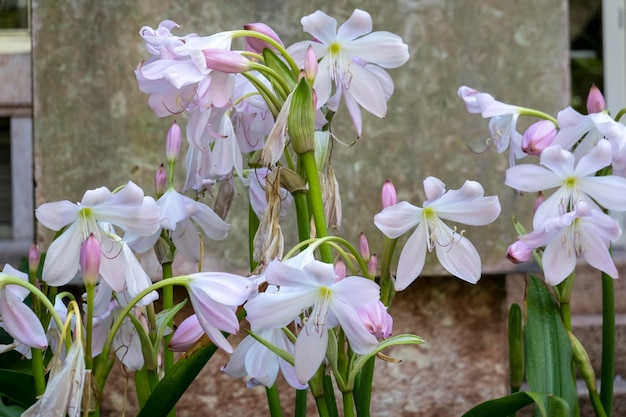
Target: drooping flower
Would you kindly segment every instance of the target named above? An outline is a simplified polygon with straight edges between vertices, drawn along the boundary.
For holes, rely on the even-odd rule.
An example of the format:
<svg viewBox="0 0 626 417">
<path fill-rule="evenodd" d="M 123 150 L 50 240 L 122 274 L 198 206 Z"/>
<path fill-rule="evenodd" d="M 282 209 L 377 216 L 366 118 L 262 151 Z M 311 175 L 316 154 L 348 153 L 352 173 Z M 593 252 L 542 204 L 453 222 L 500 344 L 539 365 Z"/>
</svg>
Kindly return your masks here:
<svg viewBox="0 0 626 417">
<path fill-rule="evenodd" d="M 153 198 L 144 196 L 142 189 L 130 181 L 115 194 L 105 187 L 87 191 L 84 195 L 80 203 L 75 204 L 66 200 L 42 204 L 35 212 L 37 219 L 45 226 L 53 230 L 59 230 L 67 226 L 61 235 L 50 244 L 43 268 L 43 280 L 54 286 L 59 286 L 67 283 L 75 276 L 79 266 L 80 247 L 85 239 L 92 233 L 103 247 L 103 241 L 115 245 L 111 238 L 109 228 L 112 225 L 126 232 L 140 236 L 149 236 L 159 229 L 159 210 Z M 101 271 L 102 275 L 116 291 L 122 291 L 125 281 L 117 276 L 106 274 Z"/>
<path fill-rule="evenodd" d="M 515 160 L 523 158 L 525 154 L 522 150 L 522 136 L 516 129 L 516 125 L 521 109 L 520 107 L 508 104 L 498 101 L 491 95 L 466 86 L 461 86 L 457 92 L 458 96 L 465 102 L 468 112 L 473 113 L 481 113 L 483 118 L 490 118 L 489 127 L 491 134 L 491 138 L 499 154 L 509 149 L 509 162 L 512 167 L 515 163 Z"/>
<path fill-rule="evenodd" d="M 239 321 L 236 315 L 236 309 L 240 306 L 253 294 L 255 290 L 253 281 L 237 275 L 225 273 L 211 272 L 202 272 L 189 275 L 189 279 L 186 285 L 192 305 L 200 325 L 209 338 L 220 348 L 231 354 L 233 350 L 221 331 L 233 334 L 239 331 Z"/>
<path fill-rule="evenodd" d="M 62 364 L 60 359 L 56 357 L 51 360 L 54 362 L 44 394 L 39 400 L 22 414 L 23 417 L 56 416 L 80 417 L 81 413 L 81 406 L 86 373 L 85 366 L 84 352 L 82 341 L 77 339 L 72 343 Z"/>
<path fill-rule="evenodd" d="M 448 272 L 470 283 L 477 283 L 481 274 L 481 262 L 478 252 L 468 239 L 445 224 L 441 219 L 446 219 L 474 226 L 486 225 L 494 221 L 500 213 L 500 206 L 497 196 L 484 196 L 483 187 L 476 181 L 466 181 L 460 189 L 447 191 L 443 182 L 435 177 L 429 177 L 424 180 L 426 199 L 423 209 L 404 201 L 386 208 L 375 216 L 374 221 L 377 227 L 389 238 L 397 238 L 415 226 L 417 227 L 405 244 L 400 256 L 395 285 L 396 290 L 403 290 L 418 277 L 424 266 L 426 253 L 434 249 L 441 264 Z"/>
<path fill-rule="evenodd" d="M 621 235 L 621 230 L 617 221 L 608 215 L 593 207 L 583 200 L 579 200 L 572 208 L 572 210 L 557 217 L 552 218 L 540 228 L 520 237 L 520 241 L 532 248 L 546 247 L 541 258 L 546 282 L 551 285 L 557 285 L 567 278 L 574 270 L 578 259 L 582 258 L 593 267 L 606 273 L 613 278 L 618 278 L 618 272 L 609 250 L 610 243 L 616 241 Z"/>
<path fill-rule="evenodd" d="M 505 184 L 520 191 L 527 192 L 535 192 L 559 187 L 554 193 L 538 206 L 533 221 L 533 229 L 539 229 L 542 224 L 571 210 L 576 203 L 582 200 L 596 210 L 599 204 L 605 209 L 623 211 L 626 207 L 626 179 L 614 175 L 604 176 L 595 176 L 597 172 L 611 163 L 611 146 L 606 139 L 601 141 L 577 162 L 574 155 L 557 145 L 552 146 L 544 150 L 541 155 L 540 162 L 541 166 L 525 164 L 512 167 L 507 170 Z"/>
<path fill-rule="evenodd" d="M 382 31 L 372 32 L 372 18 L 367 12 L 356 9 L 347 21 L 337 28 L 337 21 L 320 10 L 302 18 L 303 29 L 314 37 L 313 41 L 298 42 L 288 49 L 295 59 L 303 63 L 307 49 L 310 45 L 320 60 L 314 86 L 318 99 L 317 108 L 328 105 L 331 110 L 336 111 L 339 104 L 339 99 L 342 95 L 346 98 L 349 112 L 353 120 L 358 135 L 361 136 L 361 120 L 359 106 L 379 117 L 384 117 L 387 109 L 386 101 L 389 97 L 389 78 L 382 68 L 395 68 L 405 63 L 409 57 L 407 46 L 398 35 Z M 333 90 L 336 95 L 335 100 L 330 100 Z M 393 91 L 393 82 L 390 89 Z"/>
<path fill-rule="evenodd" d="M 379 286 L 372 281 L 361 277 L 351 276 L 337 281 L 333 265 L 313 260 L 304 252 L 292 261 L 281 262 L 277 260 L 270 263 L 264 273 L 268 283 L 279 287 L 279 291 L 260 293 L 246 304 L 247 317 L 253 331 L 281 328 L 298 318 L 302 312 L 306 317 L 295 344 L 294 359 L 297 378 L 303 385 L 313 376 L 325 357 L 328 338 L 328 330 L 339 325 L 343 330 L 354 352 L 361 354 L 368 353 L 377 346 L 377 340 L 367 329 L 356 312 L 356 308 L 377 300 L 379 296 Z"/>
<path fill-rule="evenodd" d="M 1 326 L 17 341 L 27 346 L 40 349 L 45 348 L 48 344 L 45 332 L 40 320 L 34 312 L 22 301 L 29 295 L 29 291 L 25 288 L 14 284 L 0 285 L 0 318 L 2 319 Z M 17 270 L 7 263 L 0 274 L 0 277 L 5 276 L 10 276 L 28 282 L 28 278 L 26 274 Z"/>
</svg>

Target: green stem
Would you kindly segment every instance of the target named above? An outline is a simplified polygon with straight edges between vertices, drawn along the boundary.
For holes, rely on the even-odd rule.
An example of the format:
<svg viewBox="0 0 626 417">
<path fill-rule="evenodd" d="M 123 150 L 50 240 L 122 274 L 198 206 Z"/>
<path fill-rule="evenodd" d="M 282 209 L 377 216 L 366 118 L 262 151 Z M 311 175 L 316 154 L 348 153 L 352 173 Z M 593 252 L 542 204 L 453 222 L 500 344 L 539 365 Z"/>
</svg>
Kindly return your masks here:
<svg viewBox="0 0 626 417">
<path fill-rule="evenodd" d="M 296 390 L 294 417 L 306 417 L 306 408 L 307 404 L 308 390 Z"/>
<path fill-rule="evenodd" d="M 163 337 L 164 370 L 166 374 L 170 370 L 174 363 L 174 353 L 168 347 L 174 333 L 171 333 Z M 163 310 L 168 310 L 174 307 L 174 303 L 173 286 L 165 286 L 163 289 Z M 162 270 L 163 280 L 171 279 L 173 275 L 171 262 L 164 262 L 162 265 Z M 171 323 L 167 324 L 171 326 Z"/>
<path fill-rule="evenodd" d="M 322 191 L 315 159 L 314 151 L 308 151 L 300 155 L 301 160 L 306 173 L 308 184 L 309 184 L 308 197 L 310 211 L 313 217 L 316 230 L 316 236 L 320 238 L 328 236 L 328 231 L 325 216 L 322 197 Z M 320 253 L 322 262 L 333 263 L 333 255 L 329 245 L 320 245 Z"/>
<path fill-rule="evenodd" d="M 353 393 L 351 392 L 344 392 L 342 393 L 343 399 L 344 417 L 354 417 L 354 402 Z"/>
<path fill-rule="evenodd" d="M 328 410 L 328 405 L 327 407 L 325 396 L 321 395 L 323 396 L 315 397 L 315 399 L 318 411 L 319 417 L 331 417 Z"/>
<path fill-rule="evenodd" d="M 359 382 L 358 394 L 356 406 L 358 417 L 369 417 L 370 413 L 370 409 L 372 385 L 375 366 L 375 356 L 374 356 L 368 360 L 361 371 Z"/>
<path fill-rule="evenodd" d="M 262 40 L 266 42 L 272 46 L 284 57 L 291 69 L 294 75 L 297 76 L 299 72 L 299 68 L 291 56 L 287 51 L 284 46 L 275 40 L 270 37 L 259 32 L 247 30 L 238 30 L 233 32 L 233 37 L 254 37 Z"/>
<path fill-rule="evenodd" d="M 42 395 L 44 393 L 46 386 L 44 374 L 43 354 L 41 349 L 31 348 L 33 374 L 34 378 L 35 386 L 35 392 L 37 397 Z"/>
<path fill-rule="evenodd" d="M 537 117 L 543 119 L 551 121 L 554 125 L 558 127 L 558 122 L 555 118 L 548 114 L 534 109 L 526 108 L 520 108 L 519 110 L 519 114 L 521 115 Z"/>
<path fill-rule="evenodd" d="M 305 193 L 299 192 L 293 193 L 294 201 L 296 209 L 297 216 L 298 238 L 300 242 L 304 241 L 310 238 L 310 228 L 309 230 L 310 223 L 310 219 L 308 211 L 307 201 L 307 197 Z"/>
<path fill-rule="evenodd" d="M 283 415 L 282 409 L 280 401 L 276 384 L 275 384 L 270 388 L 266 388 L 266 395 L 269 409 L 271 417 L 282 417 Z"/>
<path fill-rule="evenodd" d="M 150 396 L 152 391 L 158 382 L 158 376 L 154 370 L 147 370 L 144 366 L 143 368 L 135 372 L 135 380 L 136 390 L 139 407 L 142 408 L 145 404 Z"/>
<path fill-rule="evenodd" d="M 383 253 L 383 256 L 381 262 L 380 285 L 381 289 L 381 302 L 388 307 L 391 305 L 395 293 L 390 267 L 394 251 L 397 243 L 397 239 L 393 239 L 385 238 Z"/>
<path fill-rule="evenodd" d="M 334 386 L 331 377 L 327 374 L 325 372 L 322 378 L 324 390 L 325 404 L 326 402 L 328 412 L 330 417 L 338 417 L 338 411 L 337 404 L 335 399 L 334 390 Z"/>
<path fill-rule="evenodd" d="M 92 346 L 93 322 L 93 307 L 95 295 L 95 284 L 86 284 L 87 304 L 87 316 L 85 325 L 86 329 L 85 361 L 86 369 L 93 369 Z"/>
<path fill-rule="evenodd" d="M 254 261 L 254 239 L 260 223 L 258 218 L 256 214 L 253 209 L 251 204 L 249 204 L 248 213 L 248 231 L 249 261 L 250 271 L 254 271 L 258 264 Z"/>
<path fill-rule="evenodd" d="M 615 366 L 615 308 L 614 285 L 613 279 L 605 273 L 602 273 L 602 357 L 601 374 L 600 399 L 607 417 L 611 417 L 614 384 Z"/>
<path fill-rule="evenodd" d="M 600 397 L 597 392 L 598 391 L 591 391 L 590 389 L 589 393 L 591 402 L 597 417 L 610 417 L 610 414 L 608 414 L 608 411 L 605 411 Z"/>
</svg>

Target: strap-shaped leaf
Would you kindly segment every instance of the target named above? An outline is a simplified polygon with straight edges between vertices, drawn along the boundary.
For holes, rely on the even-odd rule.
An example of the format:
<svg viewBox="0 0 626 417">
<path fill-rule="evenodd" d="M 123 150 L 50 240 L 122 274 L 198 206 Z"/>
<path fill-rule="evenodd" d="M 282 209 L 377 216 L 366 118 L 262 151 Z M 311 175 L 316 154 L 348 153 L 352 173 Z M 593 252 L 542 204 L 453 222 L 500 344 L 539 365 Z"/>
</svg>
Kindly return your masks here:
<svg viewBox="0 0 626 417">
<path fill-rule="evenodd" d="M 0 394 L 25 407 L 28 407 L 34 403 L 36 399 L 35 397 L 34 380 L 32 375 L 5 369 L 0 369 Z"/>
<path fill-rule="evenodd" d="M 562 321 L 558 306 L 548 288 L 538 277 L 530 275 L 527 285 L 525 301 L 525 323 L 523 332 L 524 340 L 526 379 L 531 391 L 564 398 L 569 407 L 571 413 L 578 408 L 578 399 L 572 365 L 573 354 L 571 342 Z"/>
<path fill-rule="evenodd" d="M 513 414 L 519 410 L 531 404 L 535 403 L 536 407 L 536 413 L 542 417 L 565 417 L 569 416 L 569 405 L 561 398 L 534 392 L 518 392 L 513 394 L 500 398 L 484 402 L 478 405 L 467 412 L 461 417 L 507 417 Z"/>
</svg>

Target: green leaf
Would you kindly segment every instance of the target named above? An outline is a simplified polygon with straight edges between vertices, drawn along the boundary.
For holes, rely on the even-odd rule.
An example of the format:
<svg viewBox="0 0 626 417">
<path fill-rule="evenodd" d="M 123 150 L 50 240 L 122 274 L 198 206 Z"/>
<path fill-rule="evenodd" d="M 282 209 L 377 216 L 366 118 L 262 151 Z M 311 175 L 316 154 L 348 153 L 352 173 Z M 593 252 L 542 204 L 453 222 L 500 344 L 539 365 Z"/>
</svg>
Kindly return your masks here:
<svg viewBox="0 0 626 417">
<path fill-rule="evenodd" d="M 0 417 L 20 417 L 25 410 L 24 408 L 17 405 L 5 405 L 2 398 L 0 398 Z"/>
<path fill-rule="evenodd" d="M 17 403 L 25 407 L 28 407 L 34 403 L 36 399 L 33 376 L 25 373 L 12 371 L 13 370 L 0 369 L 0 395 L 4 396 Z"/>
<path fill-rule="evenodd" d="M 532 392 L 555 396 L 564 399 L 572 413 L 578 409 L 578 401 L 572 363 L 573 355 L 572 346 L 567 331 L 563 325 L 558 306 L 548 288 L 540 279 L 531 274 L 527 284 L 525 302 L 526 311 L 525 324 L 523 332 L 524 340 L 526 378 Z"/>
<path fill-rule="evenodd" d="M 513 303 L 510 308 L 508 327 L 509 356 L 510 384 L 512 392 L 518 392 L 523 380 L 524 370 L 523 345 L 522 336 L 522 315 L 520 305 Z"/>
<path fill-rule="evenodd" d="M 569 414 L 569 405 L 561 398 L 534 392 L 518 392 L 507 396 L 485 402 L 478 405 L 465 413 L 462 417 L 506 417 L 535 402 L 537 412 L 543 417 L 567 417 Z"/>
<path fill-rule="evenodd" d="M 263 57 L 265 65 L 277 73 L 282 79 L 286 81 L 288 85 L 292 88 L 296 85 L 296 78 L 297 74 L 294 75 L 291 70 L 284 61 L 280 59 L 278 55 L 272 50 L 268 48 L 263 50 Z M 275 81 L 270 78 L 270 81 L 275 88 L 279 88 L 279 86 L 275 85 Z M 283 100 L 287 97 L 284 95 Z"/>
</svg>

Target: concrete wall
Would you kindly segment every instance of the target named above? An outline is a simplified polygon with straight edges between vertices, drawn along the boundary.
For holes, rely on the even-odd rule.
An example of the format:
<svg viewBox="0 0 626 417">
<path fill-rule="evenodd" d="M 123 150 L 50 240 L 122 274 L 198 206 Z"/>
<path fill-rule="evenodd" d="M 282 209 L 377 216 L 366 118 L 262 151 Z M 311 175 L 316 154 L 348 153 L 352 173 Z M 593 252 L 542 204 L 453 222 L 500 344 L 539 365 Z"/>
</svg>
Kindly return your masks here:
<svg viewBox="0 0 626 417">
<path fill-rule="evenodd" d="M 115 187 L 131 178 L 151 194 L 154 169 L 164 160 L 164 137 L 171 120 L 156 119 L 146 105 L 147 96 L 138 91 L 132 70 L 146 56 L 138 31 L 144 24 L 154 27 L 163 19 L 170 18 L 183 26 L 180 33 L 195 32 L 206 34 L 240 27 L 247 22 L 264 21 L 274 28 L 287 44 L 305 38 L 298 19 L 320 8 L 342 22 L 357 6 L 372 13 L 375 29 L 396 32 L 408 43 L 411 58 L 404 67 L 390 71 L 396 86 L 385 121 L 365 116 L 363 136 L 353 148 L 336 147 L 335 167 L 343 192 L 345 224 L 342 234 L 353 241 L 361 230 L 367 232 L 376 251 L 382 252 L 371 219 L 380 209 L 379 190 L 386 177 L 394 181 L 400 197 L 421 206 L 423 177 L 433 175 L 442 178 L 449 188 L 459 188 L 465 179 L 480 180 L 488 194 L 498 194 L 504 211 L 496 223 L 480 230 L 467 227 L 466 234 L 480 249 L 486 272 L 499 272 L 511 267 L 502 256 L 515 235 L 510 221 L 512 214 L 527 218 L 532 202 L 523 208 L 513 192 L 502 185 L 508 158 L 485 150 L 488 121 L 467 113 L 455 90 L 464 84 L 489 92 L 503 101 L 554 112 L 566 105 L 569 92 L 567 10 L 565 0 L 479 1 L 394 0 L 382 3 L 374 0 L 285 2 L 273 1 L 136 1 L 107 0 L 98 2 L 33 0 L 34 126 L 36 162 L 36 204 L 61 199 L 79 200 L 85 190 L 103 185 Z M 505 393 L 504 341 L 505 303 L 503 282 L 488 278 L 475 287 L 443 277 L 420 280 L 397 300 L 396 333 L 415 332 L 430 341 L 426 348 L 398 349 L 390 354 L 405 360 L 405 365 L 381 366 L 377 386 L 378 415 L 458 416 L 476 402 Z M 207 268 L 244 268 L 245 227 L 242 215 L 247 202 L 238 196 L 230 217 L 233 232 L 227 244 L 207 246 L 212 260 Z M 199 415 L 200 407 L 231 407 L 221 415 L 242 415 L 247 403 L 241 381 L 231 382 L 234 403 L 219 402 L 221 382 L 214 383 L 207 379 L 198 383 L 193 394 L 202 394 L 201 403 L 188 400 L 185 415 Z M 351 127 L 335 126 L 336 134 L 347 143 L 355 139 Z M 442 274 L 435 261 L 427 267 L 428 274 Z M 41 240 L 51 236 L 39 229 Z"/>
</svg>

